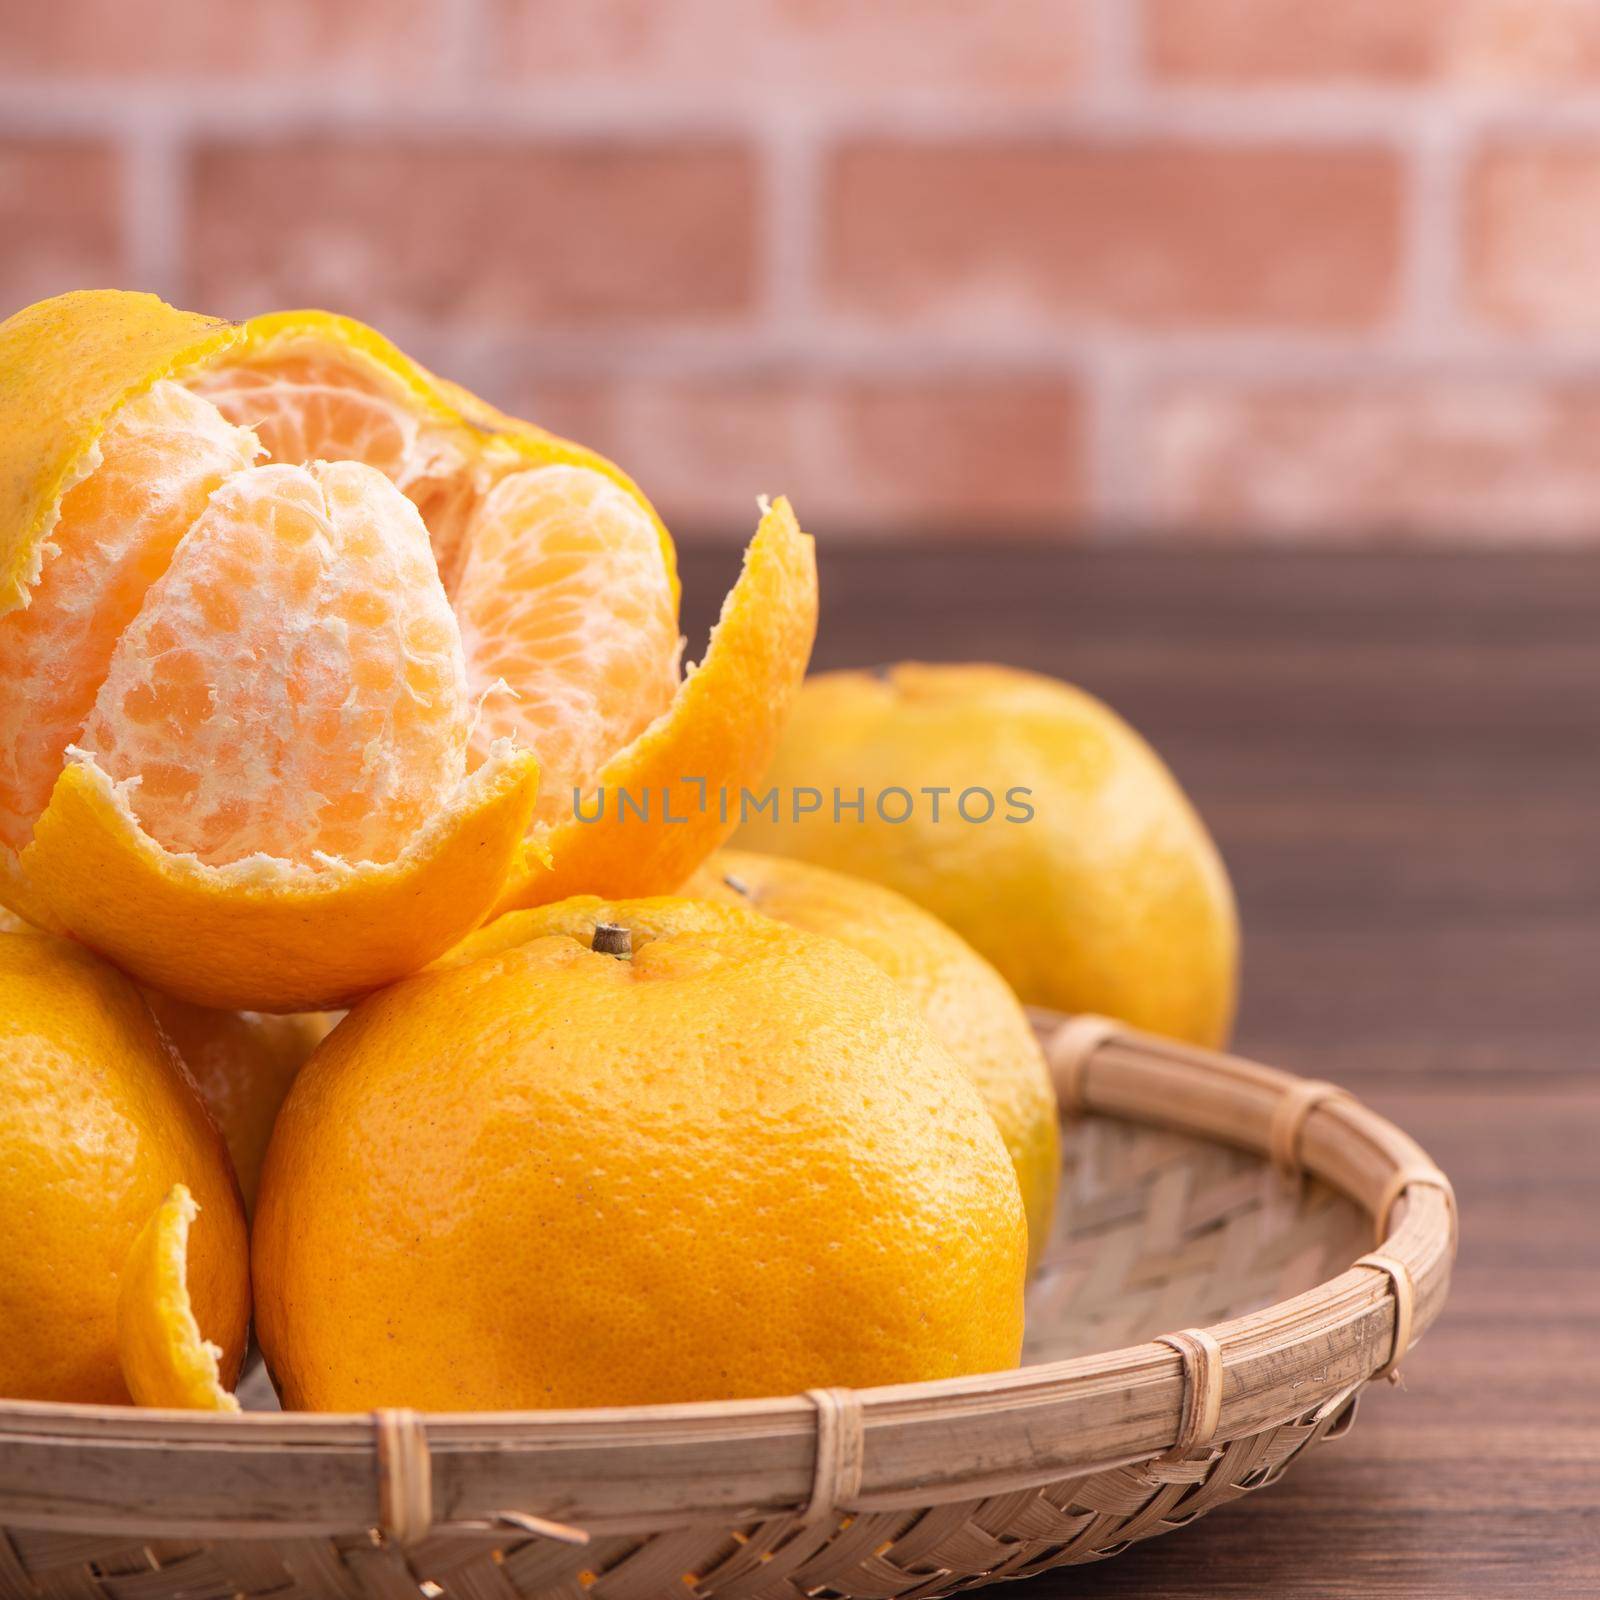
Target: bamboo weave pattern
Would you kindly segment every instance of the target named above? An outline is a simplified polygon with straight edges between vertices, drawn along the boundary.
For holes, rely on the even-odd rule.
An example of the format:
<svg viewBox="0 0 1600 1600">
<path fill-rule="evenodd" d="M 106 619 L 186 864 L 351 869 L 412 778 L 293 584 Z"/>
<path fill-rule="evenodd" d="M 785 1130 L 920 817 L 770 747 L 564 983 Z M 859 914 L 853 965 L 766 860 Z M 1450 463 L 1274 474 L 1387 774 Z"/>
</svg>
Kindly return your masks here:
<svg viewBox="0 0 1600 1600">
<path fill-rule="evenodd" d="M 953 1498 L 947 1487 L 919 1504 L 881 1510 L 872 1503 L 872 1442 L 849 1395 L 817 1400 L 833 1462 L 815 1472 L 841 1500 L 860 1488 L 862 1508 L 801 1502 L 787 1510 L 738 1519 L 701 1516 L 594 1534 L 582 1546 L 539 1533 L 542 1523 L 439 1522 L 409 1544 L 364 1526 L 330 1536 L 165 1538 L 12 1524 L 5 1495 L 6 1406 L 0 1402 L 0 1600 L 179 1600 L 328 1600 L 436 1600 L 662 1600 L 797 1600 L 813 1596 L 910 1600 L 1105 1557 L 1273 1482 L 1299 1452 L 1349 1429 L 1361 1385 L 1397 1360 L 1413 1307 L 1392 1306 L 1382 1325 L 1361 1335 L 1358 1378 L 1332 1392 L 1309 1392 L 1298 1410 L 1290 1383 L 1279 1416 L 1259 1427 L 1207 1431 L 1216 1419 L 1220 1348 L 1208 1327 L 1269 1308 L 1345 1274 L 1371 1245 L 1371 1214 L 1317 1180 L 1288 1180 L 1268 1158 L 1312 1144 L 1309 1115 L 1356 1118 L 1357 1130 L 1388 1127 L 1344 1098 L 1269 1073 L 1271 1094 L 1251 1151 L 1127 1118 L 1093 1114 L 1071 1121 L 1056 1234 L 1030 1290 L 1027 1365 L 1094 1356 L 1059 1382 L 1090 1381 L 1129 1346 L 1156 1339 L 1172 1367 L 1208 1376 L 1204 1426 L 1196 1419 L 1201 1397 L 1182 1389 L 1166 1451 L 1092 1470 Z M 1219 1085 L 1234 1070 L 1246 1081 L 1264 1070 L 1106 1029 L 1078 1030 L 1095 1061 L 1071 1064 L 1073 1088 L 1095 1112 L 1119 1091 L 1118 1052 L 1216 1063 Z M 1403 1136 L 1390 1129 L 1400 1153 L 1374 1169 L 1371 1207 L 1449 1186 Z M 1455 1219 L 1441 1207 L 1433 1214 L 1449 1238 L 1434 1254 L 1447 1270 Z M 1358 1274 L 1381 1291 L 1385 1270 Z M 1391 1170 L 1410 1174 L 1392 1196 Z M 1186 1428 L 1194 1447 L 1174 1448 Z"/>
</svg>

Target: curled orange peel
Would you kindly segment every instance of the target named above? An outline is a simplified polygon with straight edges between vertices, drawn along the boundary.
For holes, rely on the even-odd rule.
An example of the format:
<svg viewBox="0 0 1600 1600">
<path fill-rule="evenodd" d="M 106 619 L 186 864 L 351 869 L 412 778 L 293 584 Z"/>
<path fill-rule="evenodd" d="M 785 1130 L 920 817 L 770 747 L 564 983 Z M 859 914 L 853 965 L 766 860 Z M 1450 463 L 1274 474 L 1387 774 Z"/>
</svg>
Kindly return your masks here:
<svg viewBox="0 0 1600 1600">
<path fill-rule="evenodd" d="M 618 898 L 652 894 L 679 883 L 734 831 L 742 789 L 762 780 L 807 667 L 816 627 L 817 595 L 814 542 L 801 531 L 787 499 L 779 498 L 766 508 L 738 579 L 724 603 L 704 660 L 687 674 L 668 710 L 608 762 L 600 772 L 594 822 L 577 816 L 534 835 L 495 913 L 542 904 L 585 891 Z M 620 794 L 650 807 L 647 821 L 617 806 Z"/>
<path fill-rule="evenodd" d="M 380 864 L 328 861 L 307 867 L 259 855 L 218 868 L 164 849 L 139 826 L 122 791 L 92 759 L 80 756 L 64 769 L 21 861 L 30 881 L 75 935 L 143 982 L 203 1006 L 285 1012 L 334 1009 L 431 961 L 477 925 L 512 865 L 521 860 L 537 788 L 537 764 L 531 753 L 503 746 L 460 787 L 455 805 L 435 817 L 394 861 Z"/>
<path fill-rule="evenodd" d="M 28 603 L 30 589 L 38 580 L 63 496 L 97 465 L 96 442 L 115 412 L 164 377 L 205 365 L 245 337 L 238 323 L 180 311 L 149 294 L 85 290 L 38 302 L 6 320 L 0 333 L 0 403 L 4 403 L 0 439 L 0 615 Z"/>
<path fill-rule="evenodd" d="M 239 1412 L 239 1401 L 223 1386 L 220 1369 L 221 1349 L 203 1337 L 189 1296 L 187 1263 L 189 1230 L 200 1209 L 185 1185 L 175 1184 L 141 1229 L 124 1263 L 117 1308 L 117 1349 L 125 1384 L 137 1405 L 161 1408 Z"/>
</svg>

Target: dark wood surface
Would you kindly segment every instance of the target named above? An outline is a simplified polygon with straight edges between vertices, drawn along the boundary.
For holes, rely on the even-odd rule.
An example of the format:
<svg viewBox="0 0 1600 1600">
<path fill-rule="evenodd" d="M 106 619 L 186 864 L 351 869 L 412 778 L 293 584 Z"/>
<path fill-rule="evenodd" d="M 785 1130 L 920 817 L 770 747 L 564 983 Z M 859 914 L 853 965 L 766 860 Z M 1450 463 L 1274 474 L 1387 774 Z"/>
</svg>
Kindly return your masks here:
<svg viewBox="0 0 1600 1600">
<path fill-rule="evenodd" d="M 1272 1597 L 1276 1600 L 1600 1596 L 1600 559 L 1565 555 L 1187 552 L 906 547 L 824 550 L 820 667 L 906 658 L 1001 660 L 1055 673 L 1101 694 L 1156 743 L 1209 819 L 1237 882 L 1247 939 L 1239 1048 L 1263 1060 L 1345 1084 L 1417 1137 L 1458 1185 L 1463 1243 L 1450 1306 L 1407 1366 L 1404 1390 L 1369 1390 L 1352 1434 L 1295 1465 L 1279 1485 L 1111 1561 L 996 1590 L 1012 1596 Z M 684 563 L 690 620 L 702 629 L 738 562 L 734 553 L 695 550 Z"/>
</svg>

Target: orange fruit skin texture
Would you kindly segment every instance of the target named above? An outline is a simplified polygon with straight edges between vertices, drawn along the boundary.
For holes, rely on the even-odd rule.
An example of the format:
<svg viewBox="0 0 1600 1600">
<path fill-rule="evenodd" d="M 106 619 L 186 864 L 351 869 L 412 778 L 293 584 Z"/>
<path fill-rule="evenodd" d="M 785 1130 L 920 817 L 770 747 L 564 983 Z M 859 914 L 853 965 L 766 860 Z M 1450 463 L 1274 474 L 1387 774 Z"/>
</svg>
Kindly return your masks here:
<svg viewBox="0 0 1600 1600">
<path fill-rule="evenodd" d="M 259 1339 L 286 1406 L 317 1409 L 577 1407 L 763 1396 L 809 1388 L 943 1378 L 1013 1366 L 1020 1352 L 1027 1229 L 1011 1160 L 976 1092 L 897 987 L 855 951 L 734 907 L 669 899 L 616 903 L 586 896 L 500 919 L 429 970 L 365 1000 L 316 1051 L 290 1091 L 268 1151 L 253 1239 Z M 631 928 L 634 953 L 623 960 L 590 949 L 597 919 Z"/>
<path fill-rule="evenodd" d="M 840 940 L 868 958 L 913 1000 L 930 1027 L 978 1089 L 1012 1156 L 1028 1214 L 1031 1268 L 1048 1240 L 1059 1185 L 1061 1152 L 1057 1104 L 1044 1056 L 1021 1004 L 1000 974 L 954 931 L 902 895 L 864 879 L 793 860 L 730 849 L 719 852 L 690 879 L 681 893 L 743 904 L 791 926 Z"/>
<path fill-rule="evenodd" d="M 260 1169 L 279 1106 L 301 1065 L 337 1022 L 338 1013 L 308 1013 L 279 1016 L 203 1008 L 150 989 L 143 996 L 161 1029 L 175 1048 L 224 1140 L 248 1213 L 253 1207 Z M 0 934 L 31 934 L 47 937 L 0 906 Z"/>
<path fill-rule="evenodd" d="M 0 1397 L 92 1403 L 129 1403 L 119 1363 L 116 1328 L 119 1278 L 139 1232 L 175 1183 L 187 1184 L 202 1208 L 190 1242 L 190 1287 L 200 1328 L 221 1348 L 220 1375 L 230 1388 L 242 1363 L 250 1308 L 245 1217 L 223 1142 L 171 1047 L 134 984 L 83 949 L 54 938 L 0 932 L 0 1236 L 6 1240 L 5 1272 L 0 1277 Z"/>
<path fill-rule="evenodd" d="M 810 785 L 829 797 L 820 813 L 751 818 L 736 838 L 741 847 L 808 860 L 891 886 L 943 920 L 990 960 L 1025 1002 L 1067 1011 L 1103 1013 L 1150 1031 L 1214 1047 L 1226 1042 L 1236 1005 L 1239 934 L 1235 904 L 1225 868 L 1203 824 L 1158 755 L 1122 719 L 1094 697 L 1057 680 L 1000 666 L 903 664 L 884 673 L 832 672 L 807 681 L 767 780 L 783 791 Z M 973 785 L 993 792 L 996 816 L 986 823 L 964 823 L 955 812 L 957 797 Z M 875 796 L 892 786 L 909 790 L 917 802 L 909 821 L 890 823 L 876 816 Z M 864 787 L 867 820 L 833 819 L 830 796 L 837 785 L 849 800 Z M 1007 822 L 1007 790 L 1030 788 L 1031 821 Z M 939 822 L 933 822 L 927 786 L 946 787 Z M 888 811 L 898 818 L 906 803 L 895 798 Z M 975 796 L 968 809 L 981 816 L 984 804 Z"/>
</svg>

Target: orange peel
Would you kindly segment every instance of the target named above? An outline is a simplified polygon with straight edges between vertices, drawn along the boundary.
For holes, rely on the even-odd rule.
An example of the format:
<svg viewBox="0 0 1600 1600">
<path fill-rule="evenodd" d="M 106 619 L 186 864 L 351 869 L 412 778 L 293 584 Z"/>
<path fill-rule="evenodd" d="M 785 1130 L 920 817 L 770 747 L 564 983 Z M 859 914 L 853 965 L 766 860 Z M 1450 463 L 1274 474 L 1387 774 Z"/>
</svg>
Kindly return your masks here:
<svg viewBox="0 0 1600 1600">
<path fill-rule="evenodd" d="M 36 303 L 6 320 L 0 340 L 0 393 L 4 394 L 4 426 L 0 428 L 0 616 L 28 602 L 29 590 L 38 580 L 64 495 L 94 467 L 96 441 L 118 409 L 164 377 L 202 365 L 244 337 L 240 324 L 177 310 L 150 294 L 84 290 Z"/>
<path fill-rule="evenodd" d="M 576 816 L 534 837 L 519 879 L 502 898 L 496 913 L 555 901 L 583 891 L 623 898 L 649 894 L 680 883 L 732 832 L 738 821 L 739 792 L 764 776 L 803 678 L 816 630 L 817 600 L 814 542 L 802 532 L 788 501 L 780 497 L 766 508 L 737 582 L 726 598 L 702 663 L 688 673 L 665 714 L 608 762 L 597 777 L 603 806 L 622 792 L 655 806 L 653 825 L 634 824 L 614 806 L 606 821 L 587 822 Z"/>
<path fill-rule="evenodd" d="M 224 1142 L 174 1048 L 161 1031 L 137 986 L 76 943 L 45 936 L 0 931 L 0 1214 L 6 1218 L 6 1277 L 0 1300 L 0 1391 L 10 1398 L 125 1405 L 130 1398 L 119 1360 L 117 1325 L 119 1291 L 128 1254 L 152 1213 L 176 1183 L 186 1184 L 204 1212 L 190 1238 L 189 1283 L 199 1320 L 220 1348 L 223 1381 L 232 1383 L 244 1358 L 250 1309 L 247 1224 Z"/>
<path fill-rule="evenodd" d="M 616 894 L 658 893 L 684 878 L 737 824 L 717 800 L 761 778 L 804 673 L 816 624 L 816 577 L 811 544 L 782 500 L 766 510 L 703 664 L 678 678 L 678 577 L 671 537 L 635 483 L 602 456 L 508 415 L 420 366 L 363 323 L 319 310 L 281 311 L 238 324 L 176 310 L 149 295 L 90 290 L 39 303 L 0 325 L 0 642 L 8 614 L 39 598 L 43 620 L 65 599 L 103 622 L 66 666 L 73 690 L 25 748 L 18 730 L 53 637 L 42 620 L 10 635 L 24 641 L 10 731 L 0 722 L 0 892 L 0 902 L 42 929 L 76 936 L 148 983 L 198 1006 L 277 1011 L 336 1007 L 435 958 L 491 913 L 593 888 Z M 174 446 L 155 478 L 129 477 L 128 404 L 159 408 L 178 388 L 214 422 L 224 488 Z M 347 537 L 419 541 L 431 597 L 416 587 L 414 564 L 390 563 L 411 588 L 367 590 L 336 537 L 312 576 L 318 485 L 328 505 L 389 500 Z M 546 518 L 538 527 L 502 523 L 508 477 L 550 469 L 601 475 L 626 496 L 582 553 L 549 521 L 606 496 L 524 495 L 515 514 Z M 382 717 L 382 677 L 395 684 L 394 736 L 381 748 L 371 845 L 318 844 L 294 809 L 361 818 L 368 791 L 343 781 L 369 737 L 354 719 Z M 420 667 L 395 668 L 392 642 L 400 627 L 433 627 L 429 661 L 466 665 L 471 699 L 429 720 Z M 115 568 L 97 569 L 97 531 L 126 524 L 114 484 L 173 486 L 164 522 L 134 528 Z M 271 661 L 291 599 L 327 657 L 292 656 L 258 692 L 241 652 Z M 656 816 L 584 822 L 576 800 L 596 789 L 653 794 Z M 480 533 L 503 548 L 544 539 L 549 561 L 471 566 Z M 246 632 L 233 619 L 256 571 L 274 576 Z M 292 488 L 304 515 L 293 544 L 268 513 Z M 198 787 L 210 797 L 205 843 L 180 825 Z M 367 699 L 342 701 L 328 686 L 332 668 L 359 675 Z M 587 577 L 540 607 L 545 585 L 585 560 Z M 434 774 L 399 802 L 386 773 Z M 484 716 L 484 704 L 502 691 L 517 696 L 516 716 Z M 227 450 L 257 448 L 268 464 L 227 467 Z M 219 697 L 216 641 L 236 647 Z M 492 670 L 505 659 L 526 667 L 526 682 Z M 534 750 L 496 754 L 507 731 Z M 542 749 L 549 799 L 535 810 Z M 269 719 L 259 713 L 268 690 L 284 696 Z M 632 600 L 612 606 L 622 581 L 638 584 Z"/>
<path fill-rule="evenodd" d="M 455 808 L 435 818 L 394 862 L 302 866 L 259 856 L 216 868 L 164 849 L 140 827 L 120 790 L 93 760 L 79 759 L 65 768 L 23 859 L 25 871 L 77 936 L 146 984 L 215 1008 L 290 1011 L 334 1009 L 421 966 L 473 929 L 524 844 L 538 770 L 531 753 L 502 750 L 468 780 Z"/>
<path fill-rule="evenodd" d="M 239 1401 L 221 1383 L 221 1348 L 203 1337 L 189 1296 L 187 1265 L 189 1231 L 200 1210 L 186 1185 L 175 1184 L 137 1235 L 124 1264 L 117 1305 L 117 1346 L 124 1381 L 136 1405 L 163 1408 L 239 1412 Z"/>
</svg>

